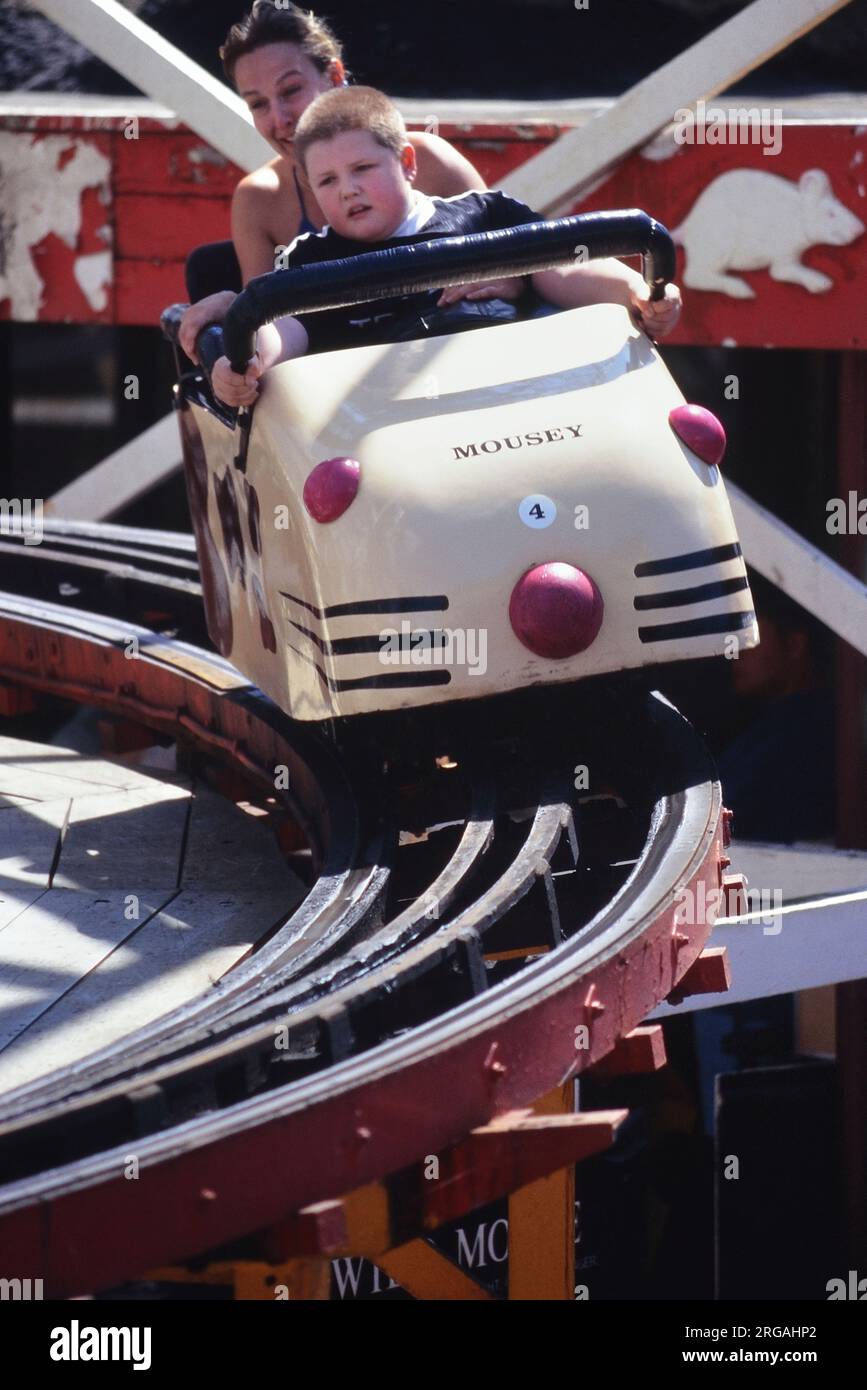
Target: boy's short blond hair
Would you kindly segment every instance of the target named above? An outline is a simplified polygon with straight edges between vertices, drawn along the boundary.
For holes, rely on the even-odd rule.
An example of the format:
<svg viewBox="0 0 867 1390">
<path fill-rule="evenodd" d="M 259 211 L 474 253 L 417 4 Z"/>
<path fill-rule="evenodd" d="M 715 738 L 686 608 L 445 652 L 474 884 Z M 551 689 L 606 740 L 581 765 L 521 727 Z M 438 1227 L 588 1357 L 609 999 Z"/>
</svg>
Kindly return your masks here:
<svg viewBox="0 0 867 1390">
<path fill-rule="evenodd" d="M 401 114 L 385 94 L 374 88 L 362 86 L 336 88 L 320 95 L 306 108 L 298 122 L 294 136 L 294 151 L 296 159 L 305 166 L 308 149 L 314 142 L 332 139 L 338 135 L 353 131 L 368 131 L 381 146 L 391 150 L 399 157 L 408 142 L 407 131 Z"/>
</svg>

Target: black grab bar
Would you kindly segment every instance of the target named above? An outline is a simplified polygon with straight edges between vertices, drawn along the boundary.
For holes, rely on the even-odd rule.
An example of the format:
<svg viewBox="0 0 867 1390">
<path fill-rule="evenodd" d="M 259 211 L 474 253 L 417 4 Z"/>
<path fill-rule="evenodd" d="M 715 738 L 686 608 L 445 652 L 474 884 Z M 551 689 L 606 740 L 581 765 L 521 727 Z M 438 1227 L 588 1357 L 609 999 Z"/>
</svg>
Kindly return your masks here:
<svg viewBox="0 0 867 1390">
<path fill-rule="evenodd" d="M 654 299 L 660 298 L 675 272 L 675 247 L 666 227 L 638 209 L 590 213 L 494 231 L 431 240 L 294 269 L 279 270 L 254 278 L 231 306 L 222 325 L 222 346 L 235 372 L 243 373 L 255 350 L 255 334 L 261 326 L 285 315 L 323 311 L 420 291 L 471 282 L 533 273 L 571 262 L 609 256 L 641 255 L 643 274 Z M 164 331 L 176 340 L 178 318 L 175 307 L 163 316 Z M 211 326 L 201 336 L 210 335 L 210 352 L 196 348 L 204 362 L 218 347 L 218 330 Z"/>
</svg>

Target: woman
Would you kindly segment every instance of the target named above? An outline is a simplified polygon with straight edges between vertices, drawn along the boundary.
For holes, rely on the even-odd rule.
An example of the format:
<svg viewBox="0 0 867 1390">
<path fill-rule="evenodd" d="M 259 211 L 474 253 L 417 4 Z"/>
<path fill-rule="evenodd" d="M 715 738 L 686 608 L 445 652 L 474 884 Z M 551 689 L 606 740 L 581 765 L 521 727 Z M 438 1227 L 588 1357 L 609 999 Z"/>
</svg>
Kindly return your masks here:
<svg viewBox="0 0 867 1390">
<path fill-rule="evenodd" d="M 277 249 L 292 242 L 299 233 L 320 230 L 325 221 L 309 188 L 303 183 L 293 157 L 293 131 L 302 112 L 322 91 L 347 83 L 340 44 L 324 20 L 294 7 L 276 9 L 272 0 L 258 0 L 247 17 L 232 27 L 220 52 L 226 74 L 250 108 L 256 128 L 276 152 L 277 158 L 240 180 L 232 201 L 232 236 L 244 285 L 255 276 L 274 270 Z M 417 187 L 431 196 L 447 197 L 486 186 L 474 166 L 441 137 L 426 133 L 412 133 L 409 138 L 415 149 L 418 166 Z M 208 323 L 221 321 L 236 294 L 228 289 L 196 302 L 185 314 L 180 333 L 181 347 L 195 361 L 195 338 Z M 450 290 L 447 298 L 517 297 L 521 282 L 499 282 Z"/>
</svg>

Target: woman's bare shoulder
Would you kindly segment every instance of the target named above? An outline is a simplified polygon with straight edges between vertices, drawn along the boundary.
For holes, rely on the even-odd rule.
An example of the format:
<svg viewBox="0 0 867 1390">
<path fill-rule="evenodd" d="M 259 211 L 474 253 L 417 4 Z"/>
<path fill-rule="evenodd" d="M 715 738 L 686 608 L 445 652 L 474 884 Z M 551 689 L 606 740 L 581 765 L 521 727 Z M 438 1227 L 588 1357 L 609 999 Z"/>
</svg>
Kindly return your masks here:
<svg viewBox="0 0 867 1390">
<path fill-rule="evenodd" d="M 234 198 L 240 202 L 248 204 L 252 202 L 271 202 L 285 190 L 285 184 L 281 166 L 285 162 L 278 157 L 272 161 L 245 175 L 236 186 Z"/>
<path fill-rule="evenodd" d="M 415 150 L 418 167 L 417 184 L 421 191 L 429 195 L 447 197 L 469 190 L 486 188 L 485 181 L 470 161 L 442 137 L 428 132 L 410 132 L 408 137 Z"/>
<path fill-rule="evenodd" d="M 257 264 L 262 258 L 262 247 L 266 244 L 273 246 L 292 239 L 300 220 L 300 209 L 296 190 L 291 175 L 291 164 L 287 169 L 286 162 L 278 158 L 243 177 L 236 187 L 232 202 L 232 216 L 233 236 L 243 261 L 248 253 Z"/>
<path fill-rule="evenodd" d="M 285 182 L 286 162 L 278 158 L 244 176 L 236 187 L 232 202 L 232 235 L 245 283 L 251 278 L 274 268 L 275 248 L 292 240 L 299 221 L 299 208 L 289 165 L 289 184 Z"/>
</svg>

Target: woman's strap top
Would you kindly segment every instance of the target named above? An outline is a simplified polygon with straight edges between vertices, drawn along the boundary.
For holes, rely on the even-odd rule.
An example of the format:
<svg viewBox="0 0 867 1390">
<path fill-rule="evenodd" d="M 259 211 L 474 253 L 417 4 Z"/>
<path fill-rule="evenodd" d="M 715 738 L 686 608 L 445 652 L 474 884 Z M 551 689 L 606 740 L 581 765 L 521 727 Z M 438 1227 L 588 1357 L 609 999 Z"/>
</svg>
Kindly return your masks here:
<svg viewBox="0 0 867 1390">
<path fill-rule="evenodd" d="M 321 229 L 313 224 L 308 216 L 300 183 L 298 178 L 297 169 L 293 166 L 293 176 L 301 210 L 301 219 L 297 235 L 301 235 L 307 233 L 317 234 Z"/>
</svg>

